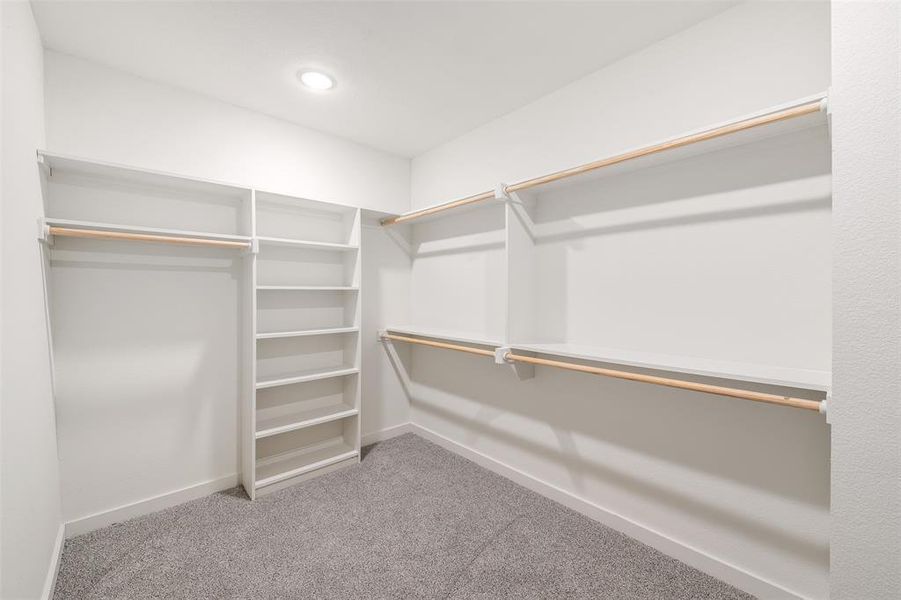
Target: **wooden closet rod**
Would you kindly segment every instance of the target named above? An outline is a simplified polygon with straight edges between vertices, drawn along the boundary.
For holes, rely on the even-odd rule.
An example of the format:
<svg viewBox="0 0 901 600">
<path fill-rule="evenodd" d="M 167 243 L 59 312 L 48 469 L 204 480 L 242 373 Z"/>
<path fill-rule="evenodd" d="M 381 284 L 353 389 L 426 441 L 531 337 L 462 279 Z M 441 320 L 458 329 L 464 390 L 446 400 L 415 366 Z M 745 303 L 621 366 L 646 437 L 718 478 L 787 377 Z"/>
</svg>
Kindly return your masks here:
<svg viewBox="0 0 901 600">
<path fill-rule="evenodd" d="M 583 365 L 553 360 L 513 354 L 508 352 L 504 356 L 505 360 L 544 366 L 549 366 L 609 377 L 663 386 L 760 402 L 816 411 L 820 411 L 820 401 L 781 396 L 726 387 L 698 383 L 675 379 Z"/>
<path fill-rule="evenodd" d="M 441 342 L 403 336 L 399 336 L 391 334 L 384 334 L 381 338 L 392 340 L 424 345 L 438 348 L 454 350 L 478 355 L 494 357 L 496 353 L 492 350 L 488 350 Z"/>
<path fill-rule="evenodd" d="M 47 231 L 49 235 L 68 237 L 113 240 L 122 240 L 165 243 L 195 246 L 217 247 L 226 248 L 246 249 L 250 247 L 250 243 L 246 242 L 210 239 L 193 237 L 183 237 L 119 232 L 90 229 L 79 229 L 50 226 Z"/>
<path fill-rule="evenodd" d="M 821 412 L 821 401 L 790 397 L 693 382 L 682 380 L 590 366 L 567 362 L 521 355 L 508 352 L 503 357 L 506 361 L 553 367 L 597 375 L 668 387 L 753 401 Z M 494 357 L 494 351 L 391 334 L 383 334 L 383 339 L 400 341 L 480 355 Z"/>
<path fill-rule="evenodd" d="M 505 186 L 505 194 L 525 190 L 635 159 L 713 139 L 765 125 L 814 113 L 823 109 L 823 99 L 818 99 L 800 105 L 688 135 L 575 167 Z M 384 226 L 402 223 L 455 208 L 495 198 L 495 191 L 488 191 L 461 199 L 393 217 L 383 219 L 379 222 Z"/>
</svg>

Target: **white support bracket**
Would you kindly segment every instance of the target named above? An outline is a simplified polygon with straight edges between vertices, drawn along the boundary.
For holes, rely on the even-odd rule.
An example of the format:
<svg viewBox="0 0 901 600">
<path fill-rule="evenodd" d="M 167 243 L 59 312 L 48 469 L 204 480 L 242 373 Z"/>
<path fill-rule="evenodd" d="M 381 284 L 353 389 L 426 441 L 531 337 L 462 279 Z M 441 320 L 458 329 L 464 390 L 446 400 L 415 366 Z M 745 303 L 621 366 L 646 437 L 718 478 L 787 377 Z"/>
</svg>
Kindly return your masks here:
<svg viewBox="0 0 901 600">
<path fill-rule="evenodd" d="M 259 252 L 259 241 L 257 237 L 252 237 L 250 241 L 250 245 L 247 250 L 247 255 L 257 255 Z"/>
<path fill-rule="evenodd" d="M 381 329 L 377 331 L 377 335 L 378 341 L 382 342 L 384 342 L 382 343 L 391 341 L 386 337 L 388 333 L 388 331 L 384 329 Z"/>
<path fill-rule="evenodd" d="M 40 217 L 38 220 L 38 241 L 49 246 L 53 246 L 53 237 L 50 233 L 50 228 L 45 219 Z"/>
<path fill-rule="evenodd" d="M 516 192 L 507 192 L 506 188 L 509 187 L 504 183 L 500 183 L 495 187 L 494 194 L 495 199 L 501 202 L 506 202 L 523 205 L 523 202 Z"/>
<path fill-rule="evenodd" d="M 821 109 L 826 113 L 827 134 L 831 140 L 832 128 L 832 104 L 830 99 L 831 97 L 831 88 L 829 88 L 825 97 L 821 101 Z"/>
<path fill-rule="evenodd" d="M 825 416 L 827 424 L 831 424 L 829 408 L 832 398 L 831 391 L 827 391 L 826 398 L 820 402 L 819 408 L 819 412 Z"/>
<path fill-rule="evenodd" d="M 518 363 L 507 359 L 507 355 L 513 351 L 510 347 L 499 347 L 495 349 L 495 362 L 498 364 L 505 364 L 511 366 L 517 376 L 517 378 L 521 380 L 530 379 L 534 377 L 534 365 Z"/>
<path fill-rule="evenodd" d="M 52 166 L 49 164 L 44 155 L 43 156 L 38 150 L 36 153 L 36 161 L 40 169 L 43 170 L 48 178 L 52 177 L 53 173 Z"/>
</svg>

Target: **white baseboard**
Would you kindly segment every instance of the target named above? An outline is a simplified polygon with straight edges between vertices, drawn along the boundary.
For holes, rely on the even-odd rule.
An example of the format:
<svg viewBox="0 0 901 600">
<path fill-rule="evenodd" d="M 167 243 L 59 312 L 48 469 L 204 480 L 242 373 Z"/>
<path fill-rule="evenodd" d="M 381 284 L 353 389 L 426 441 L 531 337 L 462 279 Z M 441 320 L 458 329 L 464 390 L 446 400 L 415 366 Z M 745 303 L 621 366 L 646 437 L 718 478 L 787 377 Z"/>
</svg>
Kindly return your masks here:
<svg viewBox="0 0 901 600">
<path fill-rule="evenodd" d="M 411 423 L 407 422 L 399 425 L 394 426 L 366 434 L 362 435 L 362 445 L 365 446 L 399 436 L 412 431 L 411 427 Z"/>
<path fill-rule="evenodd" d="M 408 430 L 440 446 L 537 493 L 553 500 L 590 518 L 625 534 L 718 579 L 758 597 L 770 600 L 798 600 L 801 596 L 697 549 L 682 543 L 547 482 L 541 480 L 415 423 L 410 423 Z"/>
<path fill-rule="evenodd" d="M 155 512 L 212 494 L 238 485 L 238 474 L 230 474 L 218 478 L 105 511 L 100 512 L 70 521 L 65 524 L 65 537 L 69 538 L 133 518 Z"/>
<path fill-rule="evenodd" d="M 41 600 L 52 600 L 54 594 L 65 538 L 66 525 L 62 523 L 59 526 L 58 531 L 52 552 L 50 565 L 49 564 L 44 586 L 41 596 Z"/>
</svg>

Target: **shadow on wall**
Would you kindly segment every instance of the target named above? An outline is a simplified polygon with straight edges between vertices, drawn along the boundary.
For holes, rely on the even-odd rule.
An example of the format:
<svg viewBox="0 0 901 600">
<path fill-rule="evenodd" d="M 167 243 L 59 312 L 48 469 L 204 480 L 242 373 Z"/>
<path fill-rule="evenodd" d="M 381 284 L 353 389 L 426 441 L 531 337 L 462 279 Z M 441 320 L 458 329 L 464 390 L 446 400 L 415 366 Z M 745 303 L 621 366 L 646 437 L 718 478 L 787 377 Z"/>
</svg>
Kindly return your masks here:
<svg viewBox="0 0 901 600">
<path fill-rule="evenodd" d="M 436 349 L 418 348 L 413 353 L 413 407 L 422 417 L 414 420 L 475 449 L 505 447 L 530 466 L 523 470 L 542 479 L 530 467 L 567 476 L 570 482 L 563 486 L 586 498 L 586 484 L 611 486 L 626 495 L 665 505 L 689 518 L 734 531 L 737 536 L 790 553 L 816 566 L 828 565 L 828 542 L 812 535 L 794 535 L 791 528 L 751 516 L 745 504 L 736 507 L 716 495 L 718 490 L 734 493 L 736 487 L 774 495 L 825 513 L 829 504 L 828 428 L 821 416 L 802 411 L 538 367 L 534 380 L 518 381 L 511 372 L 484 359 Z M 708 482 L 709 488 L 693 496 L 667 483 L 687 473 L 693 481 Z M 509 460 L 490 453 L 504 463 Z"/>
</svg>

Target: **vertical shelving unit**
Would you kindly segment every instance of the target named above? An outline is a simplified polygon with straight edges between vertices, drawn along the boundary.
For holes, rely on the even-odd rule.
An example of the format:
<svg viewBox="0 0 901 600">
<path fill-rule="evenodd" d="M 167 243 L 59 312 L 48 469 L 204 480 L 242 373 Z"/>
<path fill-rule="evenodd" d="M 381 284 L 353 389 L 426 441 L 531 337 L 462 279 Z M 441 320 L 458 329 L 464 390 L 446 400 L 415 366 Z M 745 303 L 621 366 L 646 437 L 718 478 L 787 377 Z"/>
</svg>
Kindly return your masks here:
<svg viewBox="0 0 901 600">
<path fill-rule="evenodd" d="M 258 246 L 251 279 L 254 283 L 253 388 L 245 435 L 253 438 L 245 452 L 245 461 L 252 466 L 253 482 L 245 481 L 245 487 L 252 496 L 268 493 L 313 476 L 358 462 L 360 449 L 360 292 L 361 274 L 359 209 L 258 192 L 254 196 L 254 233 Z"/>
<path fill-rule="evenodd" d="M 46 218 L 42 219 L 39 237 L 45 244 L 45 277 L 54 258 L 63 265 L 89 260 L 105 266 L 112 251 L 117 263 L 147 270 L 147 263 L 167 274 L 186 257 L 206 269 L 228 269 L 232 263 L 240 279 L 237 302 L 239 312 L 237 394 L 241 402 L 239 436 L 241 483 L 251 498 L 359 461 L 361 392 L 361 211 L 357 208 L 268 193 L 238 186 L 131 167 L 39 152 Z M 224 251 L 140 242 L 102 241 L 65 238 L 54 245 L 50 227 L 162 237 L 238 242 L 254 250 Z M 233 356 L 220 345 L 212 354 L 223 361 Z M 178 392 L 193 400 L 192 392 L 186 387 Z M 161 378 L 160 389 L 172 391 Z M 222 381 L 234 375 L 230 366 Z"/>
</svg>

